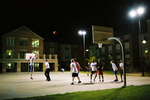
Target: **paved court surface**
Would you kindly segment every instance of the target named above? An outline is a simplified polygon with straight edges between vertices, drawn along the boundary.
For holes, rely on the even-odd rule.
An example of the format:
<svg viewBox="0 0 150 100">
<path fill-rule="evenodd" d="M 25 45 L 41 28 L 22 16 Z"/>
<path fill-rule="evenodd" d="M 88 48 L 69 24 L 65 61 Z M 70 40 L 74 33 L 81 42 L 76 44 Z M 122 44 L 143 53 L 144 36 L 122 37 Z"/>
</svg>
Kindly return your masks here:
<svg viewBox="0 0 150 100">
<path fill-rule="evenodd" d="M 114 78 L 114 75 L 104 75 L 105 81 L 103 82 L 99 82 L 97 77 L 96 82 L 90 83 L 90 77 L 85 74 L 81 74 L 79 75 L 82 82 L 83 83 L 79 84 L 75 83 L 75 85 L 70 85 L 71 81 L 71 74 L 69 73 L 55 72 L 51 72 L 50 74 L 52 81 L 48 82 L 44 80 L 46 79 L 43 72 L 37 72 L 33 73 L 33 80 L 30 79 L 29 75 L 30 74 L 26 72 L 24 73 L 14 73 L 0 74 L 0 99 L 4 99 L 21 98 L 26 97 L 48 95 L 53 94 L 57 94 L 57 93 L 61 94 L 69 92 L 86 91 L 108 89 L 122 87 L 124 83 L 122 82 L 120 82 L 120 76 L 118 82 L 113 82 Z M 132 85 L 137 85 L 150 84 L 150 77 L 143 77 L 127 76 L 126 78 L 127 82 L 127 86 Z M 77 78 L 75 81 L 77 82 Z"/>
</svg>

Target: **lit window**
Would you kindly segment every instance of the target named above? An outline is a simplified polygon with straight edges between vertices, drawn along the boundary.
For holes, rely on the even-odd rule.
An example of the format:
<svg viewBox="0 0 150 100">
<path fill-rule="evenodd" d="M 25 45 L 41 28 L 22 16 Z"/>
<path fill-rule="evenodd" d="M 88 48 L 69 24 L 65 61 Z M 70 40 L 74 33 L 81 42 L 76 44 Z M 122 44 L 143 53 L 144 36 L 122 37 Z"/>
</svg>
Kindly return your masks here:
<svg viewBox="0 0 150 100">
<path fill-rule="evenodd" d="M 34 51 L 31 52 L 34 53 L 35 55 L 35 53 L 39 54 L 39 51 L 34 50 Z"/>
<path fill-rule="evenodd" d="M 32 42 L 32 47 L 39 47 L 39 40 L 35 39 L 33 39 Z"/>
<path fill-rule="evenodd" d="M 14 50 L 6 50 L 6 57 L 8 58 L 12 57 L 10 56 L 14 54 Z"/>
</svg>

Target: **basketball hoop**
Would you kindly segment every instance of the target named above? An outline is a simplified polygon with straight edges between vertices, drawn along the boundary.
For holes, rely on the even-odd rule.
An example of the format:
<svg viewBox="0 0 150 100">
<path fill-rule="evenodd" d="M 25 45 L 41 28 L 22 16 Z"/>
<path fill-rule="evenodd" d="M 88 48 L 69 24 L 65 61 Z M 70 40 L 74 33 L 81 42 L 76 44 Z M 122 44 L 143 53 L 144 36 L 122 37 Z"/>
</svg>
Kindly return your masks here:
<svg viewBox="0 0 150 100">
<path fill-rule="evenodd" d="M 98 47 L 101 48 L 102 48 L 102 43 L 98 43 Z"/>
</svg>

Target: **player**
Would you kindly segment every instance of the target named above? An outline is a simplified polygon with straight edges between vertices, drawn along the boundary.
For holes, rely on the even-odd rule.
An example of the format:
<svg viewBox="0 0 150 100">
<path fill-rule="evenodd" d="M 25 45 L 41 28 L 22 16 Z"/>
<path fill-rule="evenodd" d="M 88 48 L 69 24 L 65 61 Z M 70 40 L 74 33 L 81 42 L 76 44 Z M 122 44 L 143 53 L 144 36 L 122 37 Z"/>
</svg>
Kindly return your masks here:
<svg viewBox="0 0 150 100">
<path fill-rule="evenodd" d="M 102 61 L 101 63 L 101 59 L 98 59 L 97 67 L 98 71 L 99 78 L 99 82 L 101 82 L 100 75 L 102 76 L 102 82 L 104 82 L 103 69 L 104 67 Z"/>
<path fill-rule="evenodd" d="M 49 73 L 50 71 L 50 66 L 48 62 L 47 63 L 47 59 L 45 63 L 46 70 L 45 71 L 46 81 L 51 81 Z"/>
<path fill-rule="evenodd" d="M 121 82 L 123 82 L 122 78 L 123 72 L 123 63 L 121 59 L 120 61 L 120 65 L 119 63 L 120 70 Z"/>
<path fill-rule="evenodd" d="M 87 76 L 89 76 L 90 67 L 90 63 L 89 61 L 87 67 L 86 65 L 87 72 Z"/>
<path fill-rule="evenodd" d="M 75 63 L 79 73 L 81 71 L 79 70 L 83 70 L 82 69 L 79 63 L 78 63 L 76 58 L 74 58 L 74 63 Z"/>
<path fill-rule="evenodd" d="M 36 53 L 34 57 L 30 56 L 30 67 L 29 65 L 30 78 L 31 79 L 33 80 L 32 75 L 33 70 L 34 66 L 34 61 L 37 57 L 38 53 L 37 55 Z"/>
<path fill-rule="evenodd" d="M 95 74 L 95 78 L 93 79 L 94 83 L 97 76 L 97 68 L 96 67 L 97 63 L 96 62 L 95 63 L 93 59 L 91 65 L 90 63 L 91 75 L 90 81 L 92 84 L 92 75 Z"/>
<path fill-rule="evenodd" d="M 118 81 L 117 73 L 118 69 L 116 65 L 112 59 L 110 62 L 112 64 L 112 68 L 114 72 L 114 74 L 116 79 L 114 80 L 115 82 Z"/>
<path fill-rule="evenodd" d="M 72 74 L 72 81 L 71 85 L 74 85 L 74 78 L 77 77 L 78 79 L 78 83 L 81 83 L 80 78 L 78 76 L 79 71 L 78 70 L 74 61 L 74 59 L 71 59 L 70 68 L 70 70 Z"/>
</svg>

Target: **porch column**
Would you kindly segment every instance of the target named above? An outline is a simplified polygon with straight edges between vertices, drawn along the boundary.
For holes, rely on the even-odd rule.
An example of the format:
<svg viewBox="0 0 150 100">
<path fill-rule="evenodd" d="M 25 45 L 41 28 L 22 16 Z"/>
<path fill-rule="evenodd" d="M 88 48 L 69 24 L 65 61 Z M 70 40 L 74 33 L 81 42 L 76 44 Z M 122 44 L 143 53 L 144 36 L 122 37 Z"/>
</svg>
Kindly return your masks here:
<svg viewBox="0 0 150 100">
<path fill-rule="evenodd" d="M 17 72 L 21 72 L 21 63 L 19 61 L 17 64 Z"/>
<path fill-rule="evenodd" d="M 45 59 L 45 54 L 43 54 L 43 59 Z"/>
<path fill-rule="evenodd" d="M 43 62 L 43 72 L 45 72 L 45 62 Z"/>
<path fill-rule="evenodd" d="M 55 62 L 54 65 L 56 73 L 58 70 L 58 62 Z"/>
<path fill-rule="evenodd" d="M 50 55 L 52 54 L 49 54 L 49 58 L 50 60 L 52 56 Z"/>
<path fill-rule="evenodd" d="M 6 63 L 2 63 L 2 73 L 6 73 Z"/>
<path fill-rule="evenodd" d="M 55 54 L 55 59 L 57 59 L 57 54 Z"/>
<path fill-rule="evenodd" d="M 18 53 L 18 57 L 16 58 L 20 59 L 20 53 Z"/>
</svg>

